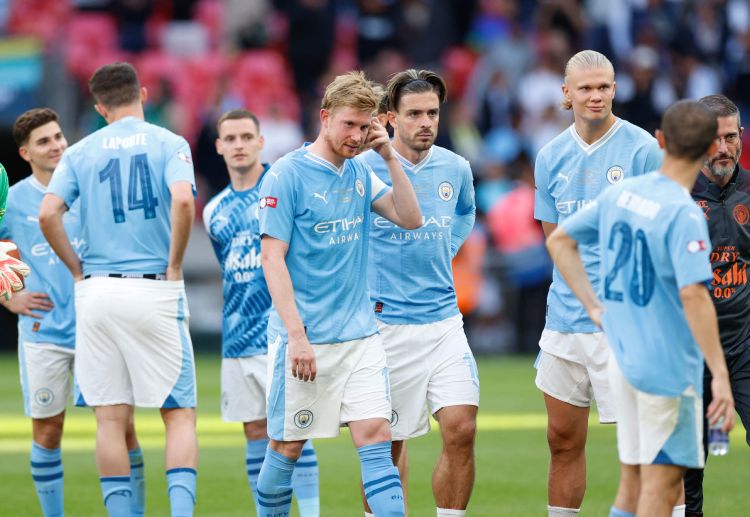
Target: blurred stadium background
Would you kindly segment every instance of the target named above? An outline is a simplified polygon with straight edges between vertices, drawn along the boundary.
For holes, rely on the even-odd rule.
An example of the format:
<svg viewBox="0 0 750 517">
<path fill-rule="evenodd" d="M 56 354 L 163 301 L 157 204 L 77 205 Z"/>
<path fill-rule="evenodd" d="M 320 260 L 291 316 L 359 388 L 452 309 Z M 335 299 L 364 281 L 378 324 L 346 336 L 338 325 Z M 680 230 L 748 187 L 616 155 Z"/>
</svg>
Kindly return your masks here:
<svg viewBox="0 0 750 517">
<path fill-rule="evenodd" d="M 133 62 L 149 92 L 146 119 L 185 136 L 191 144 L 199 183 L 199 210 L 227 181 L 225 166 L 214 150 L 215 120 L 227 109 L 245 106 L 258 114 L 266 140 L 263 161 L 271 161 L 315 135 L 321 91 L 334 75 L 356 67 L 366 70 L 371 78 L 384 83 L 391 74 L 410 66 L 438 70 L 449 83 L 449 100 L 442 112 L 438 144 L 452 149 L 472 162 L 479 213 L 476 226 L 454 265 L 460 307 L 465 316 L 470 343 L 478 355 L 537 352 L 551 270 L 539 225 L 533 219 L 533 162 L 537 151 L 573 119 L 558 107 L 564 62 L 576 51 L 589 47 L 607 54 L 617 67 L 616 114 L 652 132 L 663 110 L 674 101 L 723 91 L 739 105 L 746 121 L 750 115 L 750 2 L 746 0 L 42 0 L 0 0 L 0 158 L 14 183 L 30 172 L 18 155 L 9 130 L 18 114 L 31 107 L 48 106 L 59 112 L 69 145 L 103 125 L 87 95 L 86 80 L 99 65 L 118 60 Z M 547 457 L 541 397 L 533 391 L 530 356 L 501 363 L 496 359 L 482 359 L 484 423 L 480 422 L 479 469 L 475 500 L 478 515 L 497 515 L 492 486 L 516 487 L 509 515 L 539 514 L 543 500 Z M 221 295 L 218 268 L 200 220 L 196 221 L 185 265 L 196 349 L 212 354 L 199 362 L 205 443 L 203 470 L 213 472 L 209 486 L 225 491 L 223 458 L 232 456 L 242 440 L 239 429 L 211 428 L 212 419 L 218 419 L 218 371 Z M 36 504 L 27 470 L 28 422 L 23 420 L 13 353 L 16 348 L 14 317 L 0 309 L 0 372 L 0 413 L 5 431 L 0 434 L 0 453 L 11 460 L 0 468 L 3 479 L 18 481 L 2 491 L 17 495 L 8 508 Z M 591 433 L 606 438 L 592 441 L 592 468 L 605 477 L 591 480 L 594 514 L 604 514 L 614 491 L 616 471 L 601 466 L 615 461 L 613 429 L 596 427 Z M 414 491 L 429 507 L 429 487 L 425 484 L 437 443 L 435 435 L 415 448 L 416 474 L 424 478 Z M 721 479 L 709 475 L 707 493 L 729 480 L 742 495 L 742 474 L 734 471 L 749 457 L 744 447 L 737 447 L 721 468 L 729 469 Z M 94 425 L 87 415 L 76 411 L 65 440 L 90 442 Z M 95 476 L 90 444 L 71 454 L 80 454 L 81 479 Z M 97 514 L 101 506 L 92 481 L 79 497 L 91 503 L 79 515 Z M 736 515 L 737 502 L 729 498 L 718 515 Z M 231 435 L 231 448 L 222 451 L 221 439 L 211 440 L 212 433 Z M 239 468 L 232 481 L 248 504 Z M 332 442 L 320 452 L 323 472 L 329 449 L 339 442 Z M 76 466 L 66 463 L 66 478 L 76 480 Z M 162 479 L 153 460 L 149 479 Z M 161 444 L 154 421 L 153 447 Z M 322 474 L 323 483 L 334 483 L 333 475 Z M 735 443 L 741 446 L 742 432 L 734 432 Z M 750 153 L 744 154 L 744 167 L 750 166 Z M 519 444 L 509 453 L 503 444 Z M 499 400 L 510 391 L 514 400 Z"/>
</svg>

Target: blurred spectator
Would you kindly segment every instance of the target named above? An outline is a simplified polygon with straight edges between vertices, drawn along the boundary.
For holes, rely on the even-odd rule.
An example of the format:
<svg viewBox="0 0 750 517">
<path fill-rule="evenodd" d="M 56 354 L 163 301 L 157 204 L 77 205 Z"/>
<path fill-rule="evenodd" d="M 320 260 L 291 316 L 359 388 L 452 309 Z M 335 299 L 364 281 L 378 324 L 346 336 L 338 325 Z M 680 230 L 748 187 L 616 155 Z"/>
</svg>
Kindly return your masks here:
<svg viewBox="0 0 750 517">
<path fill-rule="evenodd" d="M 262 150 L 260 156 L 262 162 L 271 164 L 285 154 L 299 147 L 304 142 L 304 135 L 301 128 L 298 123 L 283 117 L 283 113 L 277 104 L 272 104 L 268 110 L 268 115 L 260 119 L 260 124 L 265 142 Z"/>
<path fill-rule="evenodd" d="M 243 49 L 261 48 L 268 42 L 268 29 L 271 7 L 268 0 L 223 0 L 224 6 L 224 30 L 227 38 L 232 48 Z"/>
<path fill-rule="evenodd" d="M 559 32 L 565 35 L 566 40 L 570 43 L 573 51 L 582 50 L 583 36 L 585 25 L 584 11 L 580 0 L 543 0 L 538 3 L 537 11 L 535 14 L 535 26 L 538 31 L 543 33 L 552 32 Z"/>
<path fill-rule="evenodd" d="M 119 48 L 124 51 L 137 53 L 143 51 L 147 48 L 146 27 L 146 23 L 153 10 L 152 2 L 148 0 L 114 0 L 113 5 L 113 10 L 118 20 L 119 40 Z"/>
<path fill-rule="evenodd" d="M 357 52 L 360 64 L 365 66 L 383 50 L 398 48 L 398 31 L 400 10 L 398 3 L 394 0 L 357 0 L 358 10 L 357 25 L 358 29 Z"/>
</svg>

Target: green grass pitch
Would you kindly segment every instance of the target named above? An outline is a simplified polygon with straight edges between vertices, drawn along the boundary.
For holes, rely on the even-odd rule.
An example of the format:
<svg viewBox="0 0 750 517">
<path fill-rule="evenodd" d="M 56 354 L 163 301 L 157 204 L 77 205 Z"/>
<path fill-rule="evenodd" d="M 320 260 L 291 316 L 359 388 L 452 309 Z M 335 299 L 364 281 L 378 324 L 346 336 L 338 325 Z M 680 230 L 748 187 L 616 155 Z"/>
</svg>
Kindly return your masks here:
<svg viewBox="0 0 750 517">
<path fill-rule="evenodd" d="M 482 393 L 476 451 L 477 463 L 476 481 L 468 514 L 472 516 L 546 516 L 546 478 L 548 455 L 545 434 L 546 419 L 541 395 L 533 385 L 532 357 L 480 358 L 479 365 Z M 240 425 L 223 423 L 219 415 L 219 355 L 197 357 L 199 392 L 198 429 L 200 448 L 196 515 L 212 517 L 254 515 L 244 470 L 244 441 Z M 30 424 L 23 414 L 16 359 L 13 355 L 0 355 L 0 516 L 41 516 L 29 471 Z M 79 517 L 104 515 L 94 458 L 94 418 L 87 409 L 69 409 L 63 443 L 66 515 Z M 340 439 L 320 440 L 315 443 L 320 465 L 321 515 L 325 517 L 363 516 L 359 499 L 359 468 L 357 458 L 347 432 L 343 431 Z M 745 515 L 748 501 L 747 468 L 750 463 L 750 450 L 745 444 L 743 429 L 737 428 L 732 434 L 732 447 L 729 456 L 710 459 L 706 484 L 706 515 Z M 614 427 L 595 424 L 590 427 L 588 450 L 588 487 L 582 515 L 606 516 L 615 492 L 618 474 L 616 459 Z M 164 475 L 162 426 L 157 411 L 139 410 L 136 415 L 136 426 L 145 453 L 147 488 L 147 515 L 167 516 L 168 508 Z M 434 428 L 432 433 L 409 443 L 411 466 L 409 486 L 410 517 L 435 516 L 429 477 L 441 444 L 439 434 Z"/>
</svg>

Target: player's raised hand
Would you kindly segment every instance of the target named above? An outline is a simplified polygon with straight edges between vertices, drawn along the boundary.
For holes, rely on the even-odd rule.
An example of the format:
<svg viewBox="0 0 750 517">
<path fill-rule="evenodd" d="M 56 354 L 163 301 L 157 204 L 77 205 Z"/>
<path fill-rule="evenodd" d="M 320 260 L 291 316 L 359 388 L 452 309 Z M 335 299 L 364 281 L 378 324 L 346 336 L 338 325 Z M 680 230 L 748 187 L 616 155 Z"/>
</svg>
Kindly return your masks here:
<svg viewBox="0 0 750 517">
<path fill-rule="evenodd" d="M 24 290 L 14 295 L 10 300 L 6 306 L 10 311 L 16 314 L 28 316 L 41 319 L 44 315 L 32 311 L 40 311 L 47 312 L 55 308 L 49 297 L 46 293 L 38 292 L 32 292 Z"/>
<path fill-rule="evenodd" d="M 710 425 L 714 424 L 721 418 L 723 418 L 722 430 L 725 432 L 731 431 L 734 426 L 735 413 L 734 408 L 734 402 L 728 376 L 714 377 L 711 383 L 711 388 L 713 400 L 708 407 L 706 416 Z"/>
<path fill-rule="evenodd" d="M 316 361 L 314 351 L 306 336 L 296 338 L 289 335 L 289 357 L 292 376 L 303 381 L 314 381 L 317 373 Z"/>
<path fill-rule="evenodd" d="M 9 255 L 9 252 L 16 250 L 15 244 L 3 240 L 0 244 L 0 297 L 6 300 L 10 300 L 14 293 L 23 289 L 24 285 L 23 279 L 30 274 L 30 269 L 28 265 L 16 258 Z"/>
<path fill-rule="evenodd" d="M 380 154 L 383 159 L 389 159 L 393 157 L 393 150 L 391 144 L 390 138 L 386 129 L 375 116 L 371 120 L 371 124 L 365 147 L 368 149 L 373 149 Z"/>
</svg>

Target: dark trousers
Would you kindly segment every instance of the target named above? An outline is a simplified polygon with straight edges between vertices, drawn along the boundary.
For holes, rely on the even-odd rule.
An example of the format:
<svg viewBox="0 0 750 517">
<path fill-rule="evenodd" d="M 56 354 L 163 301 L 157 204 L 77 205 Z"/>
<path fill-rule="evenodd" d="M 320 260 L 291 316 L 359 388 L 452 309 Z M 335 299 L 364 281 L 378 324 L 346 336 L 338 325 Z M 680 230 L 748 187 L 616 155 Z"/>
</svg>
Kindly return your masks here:
<svg viewBox="0 0 750 517">
<path fill-rule="evenodd" d="M 750 342 L 744 350 L 736 355 L 726 357 L 732 391 L 737 412 L 746 430 L 746 441 L 750 446 Z M 686 516 L 702 516 L 703 498 L 703 486 L 704 469 L 688 469 L 685 476 L 684 481 L 686 500 Z M 704 448 L 704 454 L 708 457 L 708 425 L 705 418 L 705 413 L 712 400 L 711 386 L 712 376 L 707 366 L 704 370 L 703 405 L 704 419 L 704 432 L 703 436 Z"/>
</svg>

